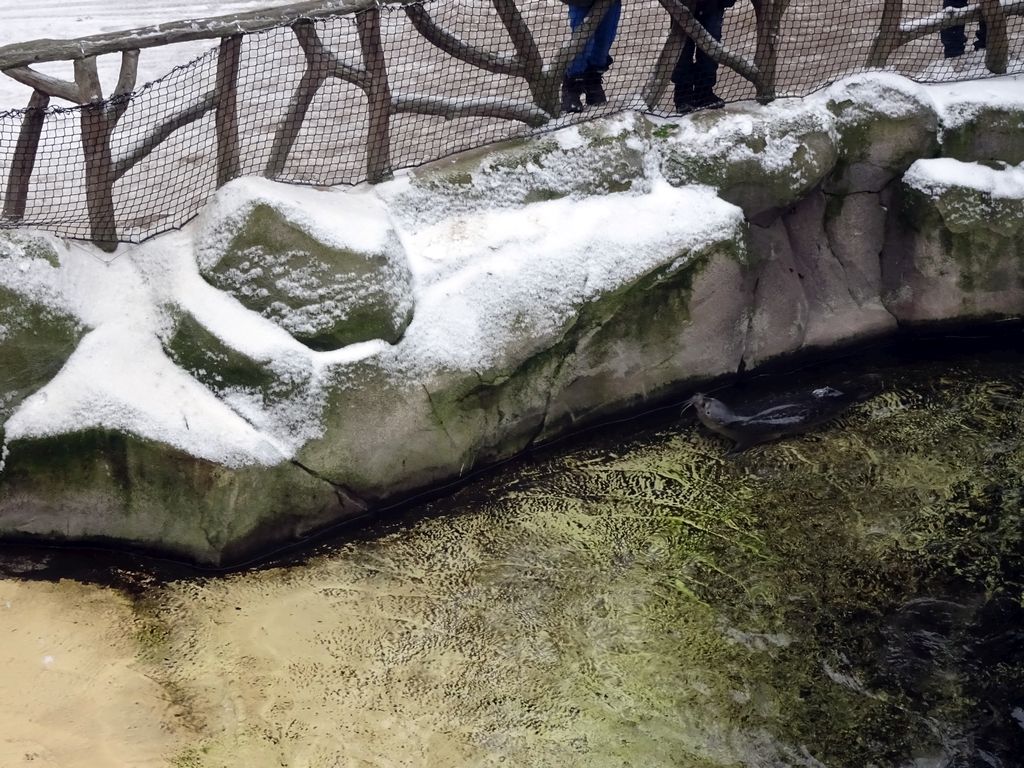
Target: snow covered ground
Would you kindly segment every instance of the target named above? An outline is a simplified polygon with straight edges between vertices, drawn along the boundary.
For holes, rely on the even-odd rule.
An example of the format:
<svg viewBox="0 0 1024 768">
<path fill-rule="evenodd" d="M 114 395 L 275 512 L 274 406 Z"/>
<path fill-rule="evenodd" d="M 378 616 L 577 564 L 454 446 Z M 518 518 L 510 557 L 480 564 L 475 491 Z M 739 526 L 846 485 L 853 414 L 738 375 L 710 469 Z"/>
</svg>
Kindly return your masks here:
<svg viewBox="0 0 1024 768">
<path fill-rule="evenodd" d="M 20 3 L 13 0 L 6 0 L 0 4 L 0 46 L 43 38 L 64 39 L 111 32 L 183 19 L 227 15 L 285 4 L 283 0 L 222 0 L 217 3 L 194 0 L 79 0 L 73 4 L 62 0 L 38 0 L 32 3 Z M 166 74 L 174 66 L 188 61 L 210 48 L 212 42 L 196 42 L 148 49 L 140 56 L 139 83 L 146 82 Z M 31 93 L 30 89 L 5 76 L 0 76 L 0 110 L 24 107 Z M 119 57 L 107 56 L 100 59 L 101 77 L 107 90 L 116 81 Z M 69 80 L 73 79 L 70 62 L 36 66 L 40 71 Z"/>
</svg>

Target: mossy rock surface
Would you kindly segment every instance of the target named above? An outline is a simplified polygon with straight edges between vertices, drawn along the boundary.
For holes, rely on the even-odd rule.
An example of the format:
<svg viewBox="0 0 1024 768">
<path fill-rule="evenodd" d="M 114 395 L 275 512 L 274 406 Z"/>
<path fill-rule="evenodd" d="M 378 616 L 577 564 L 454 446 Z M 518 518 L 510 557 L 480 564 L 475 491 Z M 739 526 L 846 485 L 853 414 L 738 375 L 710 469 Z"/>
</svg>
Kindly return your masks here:
<svg viewBox="0 0 1024 768">
<path fill-rule="evenodd" d="M 276 378 L 265 362 L 258 361 L 231 347 L 199 322 L 191 314 L 185 313 L 177 317 L 173 332 L 164 344 L 164 348 L 170 358 L 179 366 L 215 392 L 234 387 L 254 388 L 264 390 L 273 386 Z"/>
<path fill-rule="evenodd" d="M 824 186 L 827 192 L 842 194 L 879 191 L 903 173 L 918 159 L 936 156 L 939 151 L 939 119 L 932 104 L 923 100 L 918 90 L 908 82 L 905 87 L 854 81 L 840 90 L 827 103 L 828 109 L 834 114 L 840 154 L 836 168 Z"/>
<path fill-rule="evenodd" d="M 166 552 L 204 563 L 229 562 L 300 535 L 349 513 L 335 488 L 287 461 L 273 467 L 259 466 L 232 468 L 195 458 L 171 447 L 118 432 L 91 430 L 61 436 L 12 440 L 0 481 L 0 536 L 9 539 L 106 540 Z"/>
<path fill-rule="evenodd" d="M 311 348 L 319 350 L 336 349 L 352 343 L 380 338 L 395 344 L 411 320 L 413 307 L 411 274 L 396 233 L 392 231 L 379 250 L 364 251 L 329 242 L 282 207 L 258 199 L 239 216 L 229 217 L 211 227 L 229 230 L 226 247 L 205 258 L 201 274 L 215 286 L 232 294 L 244 305 L 273 321 Z M 363 225 L 353 217 L 350 223 L 354 229 Z"/>
<path fill-rule="evenodd" d="M 0 425 L 9 416 L 17 404 L 47 383 L 60 369 L 73 352 L 84 331 L 74 319 L 26 299 L 0 286 Z"/>
<path fill-rule="evenodd" d="M 936 256 L 940 253 L 955 265 L 961 289 L 966 293 L 978 291 L 1000 291 L 1010 288 L 1024 289 L 1024 199 L 997 197 L 988 192 L 967 187 L 951 186 L 934 196 L 909 186 L 903 189 L 900 214 L 921 236 L 937 245 Z"/>
<path fill-rule="evenodd" d="M 499 365 L 483 370 L 437 370 L 427 373 L 406 371 L 398 361 L 372 359 L 334 370 L 328 390 L 323 436 L 304 445 L 297 460 L 319 474 L 348 487 L 362 498 L 377 499 L 429 486 L 477 466 L 514 456 L 542 436 L 552 436 L 574 424 L 585 423 L 663 392 L 689 377 L 708 376 L 707 365 L 717 365 L 715 375 L 737 365 L 742 354 L 744 298 L 743 276 L 747 260 L 743 231 L 738 228 L 697 252 L 668 253 L 662 265 L 635 280 L 605 291 L 582 304 L 567 318 L 558 333 L 539 344 L 533 337 L 514 341 Z M 694 301 L 714 307 L 698 318 L 690 307 Z"/>
<path fill-rule="evenodd" d="M 831 172 L 838 158 L 838 149 L 832 131 L 832 118 L 826 111 L 810 107 L 786 110 L 781 108 L 751 114 L 747 120 L 737 120 L 735 113 L 728 111 L 701 112 L 679 121 L 677 131 L 662 130 L 654 138 L 662 137 L 658 145 L 663 157 L 662 169 L 666 179 L 678 186 L 701 184 L 716 188 L 722 198 L 741 207 L 750 220 L 779 212 L 803 197 Z"/>
<path fill-rule="evenodd" d="M 976 105 L 962 108 L 956 119 L 949 121 L 942 131 L 942 155 L 968 162 L 984 162 L 1001 161 L 1015 165 L 1024 162 L 1024 106 L 1018 108 Z"/>
<path fill-rule="evenodd" d="M 1018 317 L 1024 314 L 1024 200 L 998 196 L 981 188 L 955 184 L 929 184 L 919 178 L 900 184 L 894 213 L 889 222 L 883 259 L 884 298 L 891 311 L 902 321 L 915 322 L 976 318 Z"/>
<path fill-rule="evenodd" d="M 60 267 L 60 260 L 50 241 L 44 236 L 33 232 L 13 230 L 0 232 L 0 260 L 14 259 L 44 262 L 48 267 L 56 268 Z"/>
</svg>

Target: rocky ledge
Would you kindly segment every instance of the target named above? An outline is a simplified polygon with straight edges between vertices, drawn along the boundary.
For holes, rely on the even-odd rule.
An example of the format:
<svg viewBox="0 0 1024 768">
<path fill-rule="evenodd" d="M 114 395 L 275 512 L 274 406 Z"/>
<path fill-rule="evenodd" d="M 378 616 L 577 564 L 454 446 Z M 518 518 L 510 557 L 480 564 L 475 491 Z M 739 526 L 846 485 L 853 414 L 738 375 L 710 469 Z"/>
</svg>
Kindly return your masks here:
<svg viewBox="0 0 1024 768">
<path fill-rule="evenodd" d="M 371 188 L 308 190 L 247 178 L 226 185 L 189 229 L 107 256 L 27 230 L 0 234 L 0 537 L 128 543 L 214 564 L 230 562 L 497 460 L 590 421 L 783 356 L 888 334 L 903 326 L 1024 316 L 1024 164 L 1024 96 L 1013 78 L 930 89 L 890 75 L 864 75 L 844 81 L 814 97 L 661 120 L 628 114 L 460 155 Z"/>
</svg>

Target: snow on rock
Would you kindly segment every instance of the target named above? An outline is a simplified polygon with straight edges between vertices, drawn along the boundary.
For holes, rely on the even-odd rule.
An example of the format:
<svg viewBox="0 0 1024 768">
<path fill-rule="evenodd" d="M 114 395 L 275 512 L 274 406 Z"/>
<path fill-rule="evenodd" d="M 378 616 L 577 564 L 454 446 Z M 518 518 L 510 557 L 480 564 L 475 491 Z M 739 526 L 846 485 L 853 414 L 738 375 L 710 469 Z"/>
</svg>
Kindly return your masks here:
<svg viewBox="0 0 1024 768">
<path fill-rule="evenodd" d="M 9 287 L 17 293 L 45 299 L 48 306 L 61 306 L 80 324 L 94 329 L 56 377 L 22 405 L 6 425 L 6 439 L 31 438 L 82 431 L 91 428 L 118 430 L 176 447 L 195 456 L 230 466 L 279 463 L 317 432 L 320 402 L 315 390 L 314 354 L 284 331 L 206 283 L 197 271 L 191 230 L 170 234 L 139 247 L 123 246 L 110 258 L 82 245 L 68 246 L 53 238 L 32 239 L 33 248 L 50 256 L 30 258 L 23 242 L 0 248 L 0 287 Z M 197 318 L 215 339 L 273 371 L 278 380 L 300 380 L 306 387 L 284 402 L 247 399 L 244 392 L 221 398 L 174 363 L 161 347 L 173 334 L 182 313 Z M 34 338 L 39 361 L 50 335 Z M 361 354 L 373 354 L 372 346 Z"/>
<path fill-rule="evenodd" d="M 902 76 L 884 72 L 874 72 L 855 75 L 843 79 L 827 88 L 815 98 L 826 101 L 836 115 L 839 127 L 860 123 L 865 119 L 876 119 L 880 117 L 895 120 L 917 117 L 923 110 L 935 110 L 935 101 L 929 89 L 924 88 Z"/>
<path fill-rule="evenodd" d="M 59 259 L 50 239 L 44 236 L 26 233 L 6 233 L 0 239 L 0 383 L 0 443 L 3 438 L 3 423 L 17 405 L 49 380 L 71 355 L 84 331 L 79 321 L 64 305 L 60 291 L 61 273 Z"/>
<path fill-rule="evenodd" d="M 233 466 L 246 463 L 275 464 L 286 458 L 274 438 L 258 433 L 223 402 L 179 368 L 163 353 L 160 340 L 172 324 L 165 308 L 181 293 L 185 303 L 194 300 L 189 289 L 200 281 L 190 255 L 191 240 L 179 233 L 139 248 L 121 247 L 111 262 L 102 261 L 83 246 L 69 247 L 50 241 L 60 261 L 59 270 L 37 259 L 26 270 L 24 262 L 0 262 L 0 284 L 37 292 L 45 288 L 84 325 L 93 328 L 56 377 L 23 404 L 6 424 L 6 439 L 40 437 L 94 428 L 119 430 L 176 447 L 195 456 Z M 264 348 L 274 336 L 273 332 L 250 335 L 264 338 Z"/>
<path fill-rule="evenodd" d="M 517 208 L 529 203 L 570 197 L 574 199 L 623 191 L 643 192 L 649 189 L 647 162 L 650 156 L 648 137 L 653 125 L 649 119 L 636 113 L 627 113 L 566 128 L 527 140 L 512 140 L 430 163 L 409 172 L 396 182 L 377 187 L 401 227 L 408 229 L 437 223 L 453 216 L 497 208 Z"/>
<path fill-rule="evenodd" d="M 394 357 L 418 375 L 433 369 L 482 370 L 516 364 L 552 344 L 574 320 L 583 304 L 631 283 L 658 267 L 683 268 L 689 256 L 720 240 L 735 238 L 742 223 L 742 212 L 705 187 L 675 188 L 661 180 L 646 194 L 617 193 L 575 201 L 567 199 L 538 203 L 514 210 L 493 210 L 457 216 L 407 235 L 407 242 L 414 257 L 412 264 L 421 291 L 417 314 Z"/>
<path fill-rule="evenodd" d="M 6 424 L 7 440 L 45 437 L 97 428 L 120 431 L 170 445 L 192 455 L 232 467 L 255 463 L 274 466 L 286 458 L 277 446 L 215 398 L 211 392 L 171 363 L 153 334 L 109 324 L 88 334 L 57 376 L 40 391 L 28 398 Z"/>
<path fill-rule="evenodd" d="M 973 190 L 994 198 L 1024 200 L 1024 164 L 994 168 L 978 163 L 962 162 L 952 158 L 936 158 L 915 161 L 903 178 L 905 184 L 935 199 L 950 189 L 961 188 Z"/>
<path fill-rule="evenodd" d="M 369 188 L 324 191 L 243 178 L 224 187 L 196 224 L 138 247 L 123 247 L 111 258 L 46 237 L 10 241 L 0 255 L 0 285 L 68 310 L 80 324 L 98 331 L 65 372 L 38 394 L 47 396 L 25 404 L 10 422 L 23 436 L 93 426 L 124 429 L 218 461 L 262 463 L 294 455 L 303 442 L 322 432 L 322 375 L 376 358 L 393 375 L 420 375 L 434 367 L 482 370 L 501 368 L 556 341 L 586 303 L 720 237 L 729 238 L 742 223 L 741 212 L 724 200 L 748 206 L 748 214 L 796 199 L 830 169 L 842 130 L 866 114 L 902 119 L 933 103 L 946 120 L 960 103 L 1021 104 L 1020 78 L 924 88 L 886 72 L 852 77 L 807 100 L 782 100 L 767 107 L 741 107 L 659 122 L 631 114 L 564 129 L 513 147 L 488 149 Z M 284 313 L 260 312 L 204 281 L 199 272 L 221 262 L 244 220 L 258 204 L 275 208 L 291 225 L 325 247 L 375 253 L 404 250 L 400 308 L 416 304 L 416 316 L 396 347 L 377 338 L 318 353 L 296 340 Z M 192 348 L 204 352 L 182 371 L 166 353 L 186 321 L 199 331 Z M 994 195 L 1019 183 L 1019 169 L 1001 174 L 973 166 L 965 172 L 978 183 L 988 178 Z M 139 375 L 165 381 L 158 398 L 129 397 L 122 385 Z M 906 176 L 915 185 L 935 184 L 939 169 L 959 166 L 922 160 Z M 616 183 L 590 189 L 588 180 L 611 156 L 623 161 Z M 246 375 L 233 381 L 214 365 L 237 352 Z M 529 202 L 531 184 L 548 190 L 539 202 Z M 90 383 L 75 396 L 69 372 Z M 289 316 L 298 326 L 315 318 L 298 310 Z M 759 184 L 772 190 L 766 198 L 751 193 Z M 245 379 L 250 373 L 268 382 L 266 386 Z M 292 282 L 297 295 L 310 287 Z M 208 434 L 201 424 L 219 425 Z"/>
<path fill-rule="evenodd" d="M 204 277 L 314 349 L 327 350 L 376 338 L 397 342 L 408 323 L 414 306 L 407 259 L 384 204 L 368 191 L 335 192 L 298 188 L 263 179 L 239 179 L 223 187 L 200 217 L 197 256 Z"/>
<path fill-rule="evenodd" d="M 943 125 L 948 129 L 970 121 L 980 111 L 993 109 L 1024 110 L 1024 75 L 1019 74 L 998 78 L 988 78 L 972 81 L 924 86 L 920 89 L 931 98 L 939 111 Z M 1018 70 L 1024 69 L 1024 62 L 1018 62 Z M 982 52 L 975 52 L 975 58 Z"/>
<path fill-rule="evenodd" d="M 937 152 L 939 137 L 939 123 L 934 103 L 923 89 L 904 78 L 884 73 L 875 73 L 848 78 L 828 89 L 822 97 L 835 117 L 835 125 L 843 161 L 839 169 L 829 180 L 826 191 L 832 194 L 847 194 L 861 192 L 878 192 L 904 172 L 915 159 Z"/>
<path fill-rule="evenodd" d="M 65 310 L 60 284 L 62 277 L 58 252 L 59 245 L 57 239 L 41 233 L 15 231 L 4 233 L 0 240 L 0 287 L 4 287 L 30 301 L 44 305 L 55 310 Z"/>
<path fill-rule="evenodd" d="M 976 163 L 965 163 L 950 157 L 918 160 L 903 177 L 887 247 L 889 256 L 886 280 L 889 307 L 901 318 L 916 322 L 965 318 L 1018 316 L 1024 312 L 1024 297 L 1021 290 L 1021 253 L 1024 231 L 1024 165 L 995 168 Z"/>
<path fill-rule="evenodd" d="M 301 227 L 311 236 L 332 247 L 364 252 L 382 251 L 388 246 L 393 235 L 387 212 L 376 197 L 364 188 L 357 191 L 341 190 L 332 192 L 281 183 L 257 177 L 245 177 L 231 182 L 222 187 L 203 213 L 200 222 L 201 231 L 196 242 L 196 255 L 201 268 L 208 269 L 219 261 L 237 233 L 238 227 L 257 205 L 267 205 L 281 211 L 292 225 Z"/>
<path fill-rule="evenodd" d="M 705 184 L 716 188 L 723 198 L 740 206 L 750 219 L 789 206 L 823 179 L 833 168 L 838 154 L 833 116 L 820 101 L 783 99 L 764 107 L 738 107 L 734 110 L 698 112 L 689 119 L 666 122 L 663 131 L 655 131 L 654 136 L 664 135 L 662 173 L 674 184 Z"/>
<path fill-rule="evenodd" d="M 933 91 L 942 124 L 942 155 L 969 162 L 974 161 L 986 162 L 1001 161 L 1013 164 L 1024 162 L 1024 143 L 1020 138 L 1024 133 L 1024 78 L 1017 77 L 978 82 L 973 89 L 946 87 L 935 87 Z"/>
</svg>

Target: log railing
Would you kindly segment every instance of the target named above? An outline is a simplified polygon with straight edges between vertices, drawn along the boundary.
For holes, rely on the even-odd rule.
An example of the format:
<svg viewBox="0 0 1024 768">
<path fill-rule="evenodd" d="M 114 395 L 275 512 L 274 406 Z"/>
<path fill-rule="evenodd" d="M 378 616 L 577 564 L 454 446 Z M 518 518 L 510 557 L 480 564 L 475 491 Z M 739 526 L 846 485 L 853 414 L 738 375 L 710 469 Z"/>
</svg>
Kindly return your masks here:
<svg viewBox="0 0 1024 768">
<path fill-rule="evenodd" d="M 391 117 L 403 113 L 457 117 L 490 117 L 538 126 L 559 115 L 559 87 L 566 70 L 616 0 L 597 0 L 585 20 L 546 61 L 515 0 L 490 0 L 515 53 L 496 53 L 464 41 L 438 23 L 422 0 L 318 0 L 230 16 L 177 22 L 72 40 L 41 40 L 0 47 L 0 72 L 34 89 L 13 151 L 0 226 L 17 225 L 24 217 L 46 113 L 52 98 L 78 105 L 85 174 L 86 201 L 92 238 L 99 247 L 112 251 L 118 242 L 113 184 L 177 130 L 213 112 L 216 136 L 216 184 L 220 186 L 240 174 L 240 143 L 237 98 L 240 58 L 245 35 L 289 26 L 304 54 L 306 65 L 276 132 L 263 172 L 270 179 L 281 176 L 317 92 L 332 77 L 357 86 L 365 95 L 368 117 L 365 178 L 376 183 L 391 174 Z M 649 109 L 655 109 L 668 85 L 671 71 L 687 36 L 710 57 L 752 83 L 758 100 L 765 103 L 777 97 L 778 50 L 789 0 L 752 0 L 756 21 L 756 48 L 752 61 L 711 36 L 695 18 L 692 0 L 623 0 L 657 3 L 665 10 L 666 38 L 639 95 Z M 194 94 L 189 103 L 115 157 L 111 147 L 111 135 L 131 103 L 141 49 L 195 40 L 219 40 L 215 85 L 209 92 Z M 381 9 L 404 13 L 420 36 L 445 53 L 486 72 L 521 78 L 528 87 L 530 98 L 520 100 L 482 96 L 453 100 L 438 95 L 401 92 L 390 81 L 381 34 Z M 994 73 L 1006 72 L 1009 49 L 1005 16 L 1024 14 L 1024 0 L 979 0 L 961 9 L 947 9 L 920 20 L 903 21 L 903 0 L 886 0 L 868 64 L 883 67 L 897 48 L 919 37 L 949 27 L 984 18 L 988 25 L 987 67 Z M 318 36 L 316 21 L 343 15 L 355 16 L 361 62 L 353 64 L 336 55 Z M 104 96 L 97 73 L 96 56 L 115 53 L 121 55 L 120 77 L 109 96 Z M 32 64 L 66 60 L 74 63 L 73 83 L 35 71 Z"/>
<path fill-rule="evenodd" d="M 344 0 L 332 3 L 319 0 L 268 10 L 200 20 L 183 21 L 120 32 L 100 34 L 75 40 L 38 40 L 0 48 L 0 72 L 34 89 L 15 151 L 3 207 L 3 219 L 15 223 L 23 219 L 46 107 L 52 97 L 80 105 L 81 138 L 85 167 L 86 200 L 94 244 L 112 252 L 119 242 L 113 196 L 113 184 L 177 130 L 215 110 L 217 145 L 217 182 L 219 186 L 239 174 L 239 141 L 235 103 L 239 58 L 242 36 L 298 22 L 377 8 L 373 0 Z M 141 137 L 127 154 L 114 159 L 110 142 L 112 132 L 130 104 L 141 49 L 205 39 L 220 39 L 216 85 L 213 92 L 198 95 L 191 105 L 164 120 L 151 134 Z M 120 76 L 111 96 L 104 98 L 96 68 L 96 56 L 120 52 L 122 58 Z M 69 82 L 34 71 L 31 64 L 64 60 L 74 62 L 75 82 Z"/>
<path fill-rule="evenodd" d="M 987 25 L 987 35 L 985 67 L 993 74 L 1006 74 L 1009 56 L 1009 45 L 1006 17 L 1024 15 L 1024 0 L 978 0 L 962 8 L 946 8 L 923 18 L 907 21 L 903 20 L 903 0 L 885 0 L 880 26 L 866 64 L 871 67 L 884 67 L 896 50 L 912 41 L 952 27 L 960 26 L 983 19 Z"/>
</svg>

